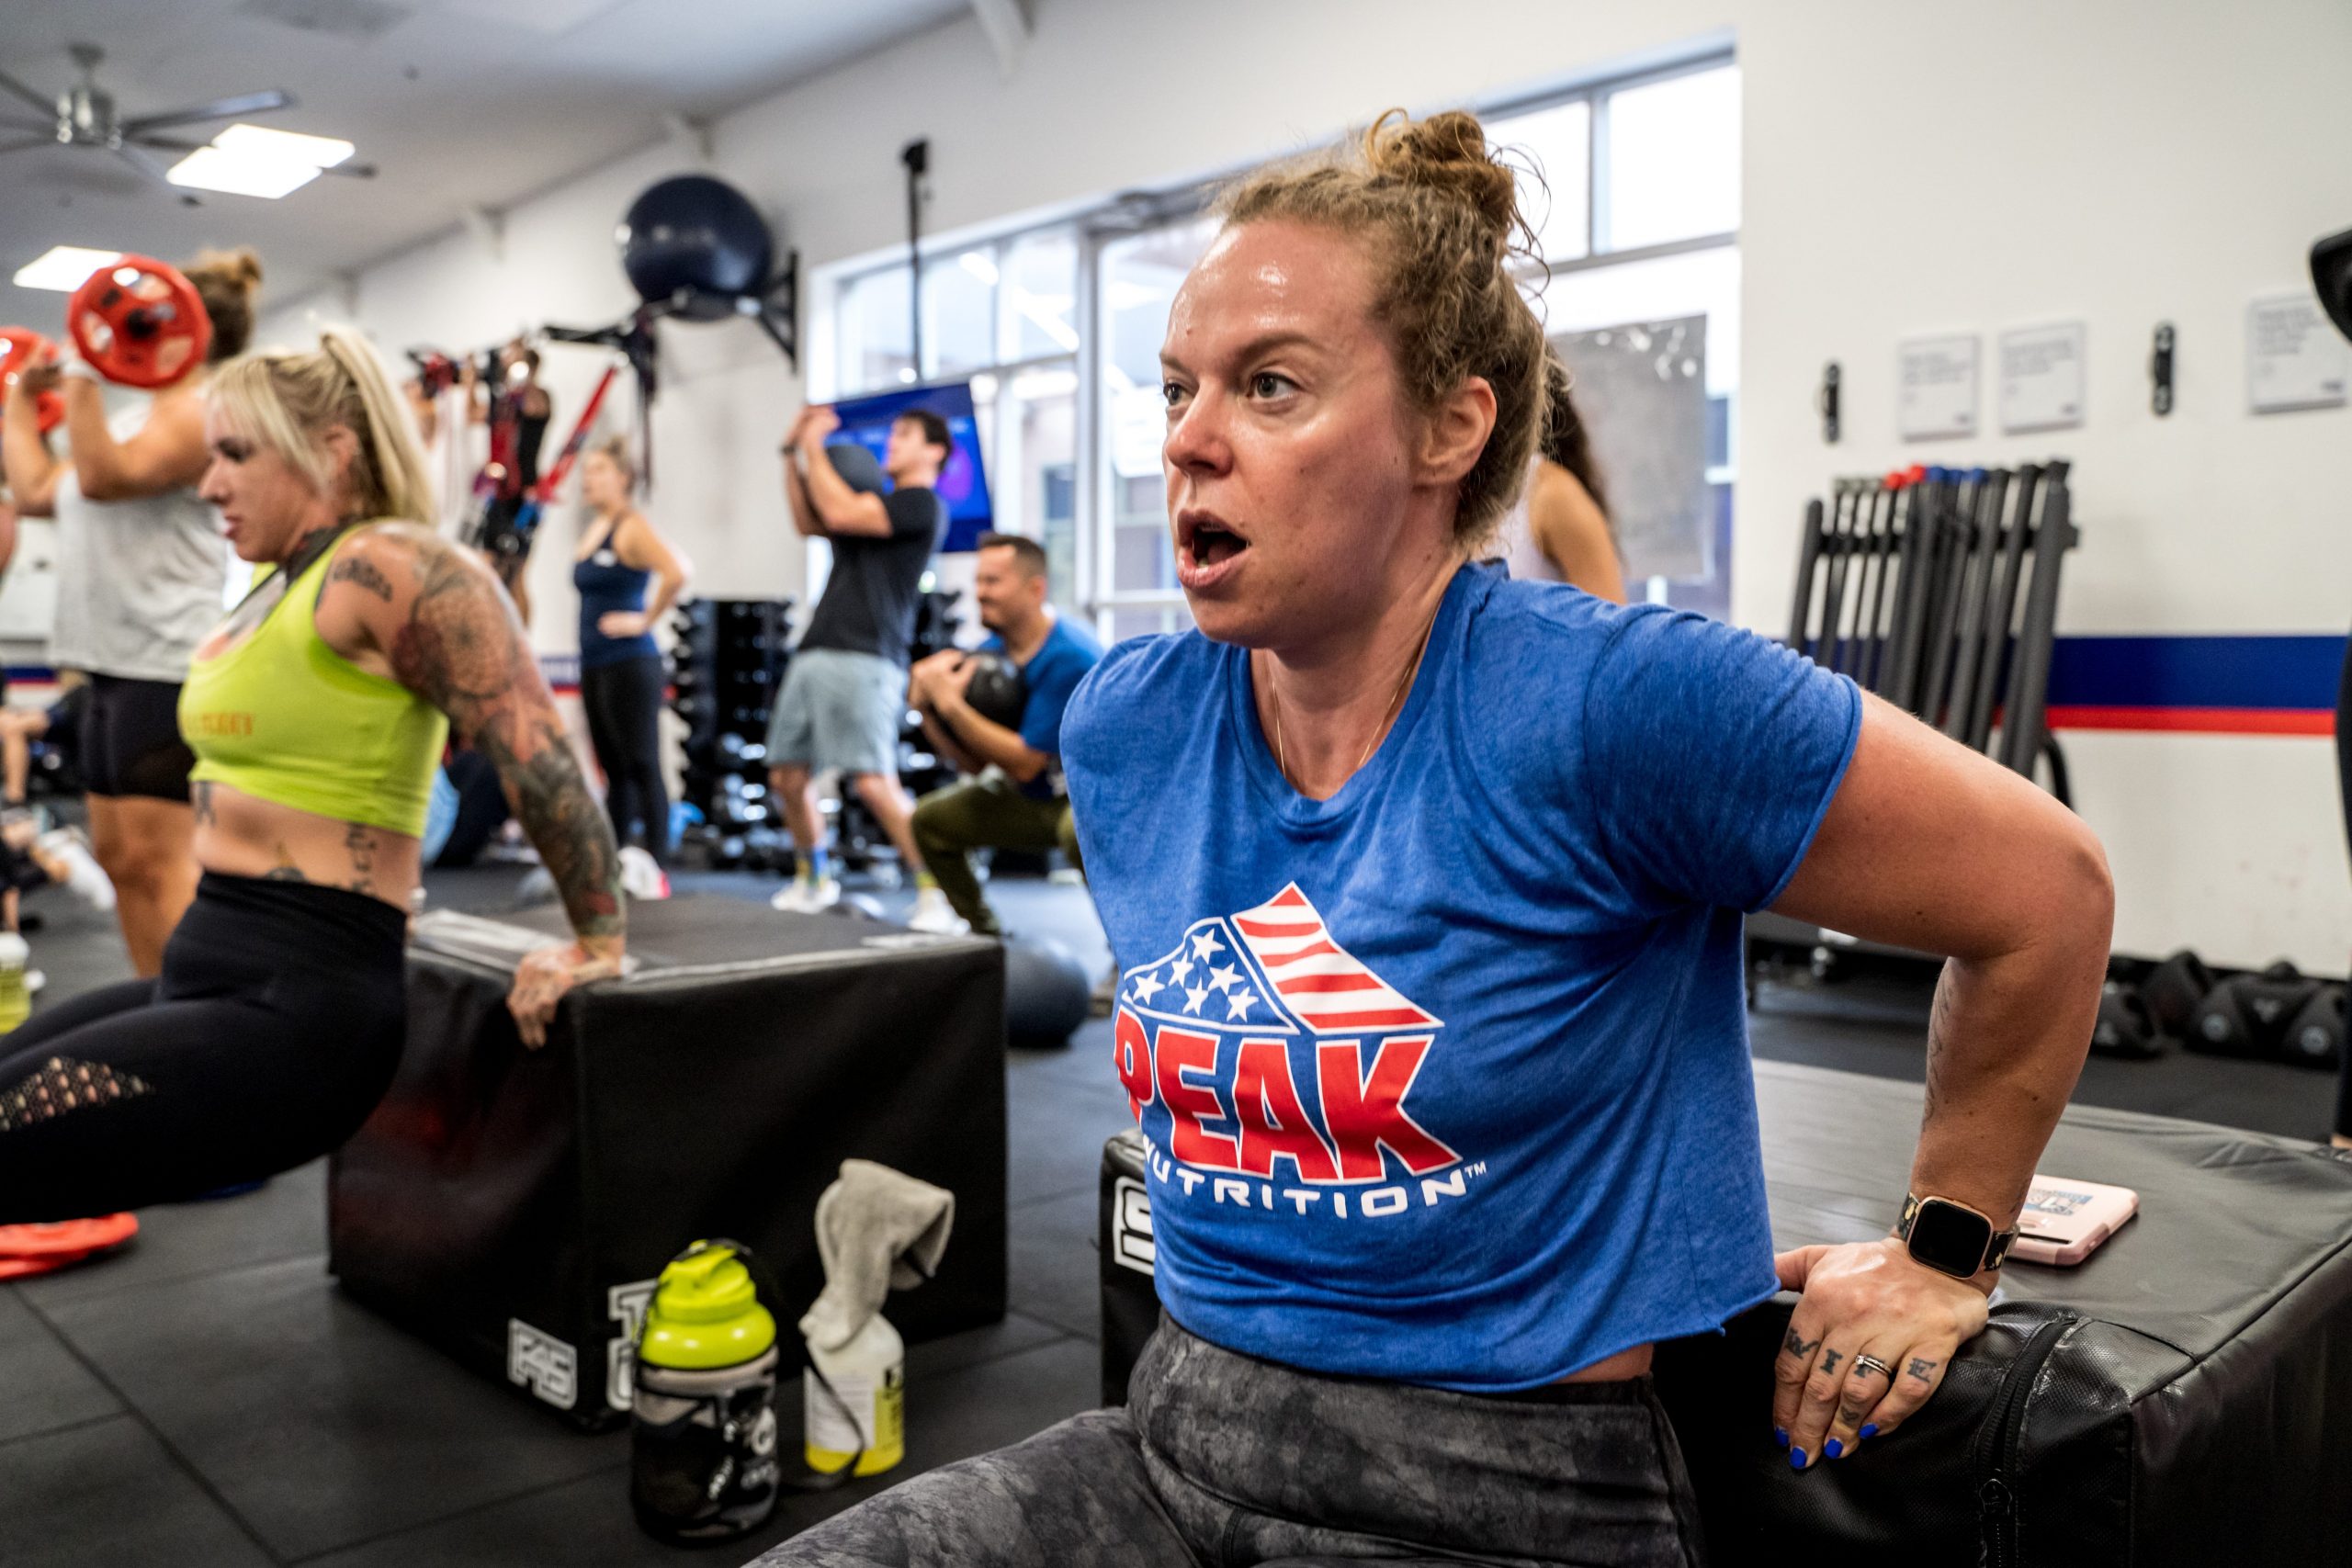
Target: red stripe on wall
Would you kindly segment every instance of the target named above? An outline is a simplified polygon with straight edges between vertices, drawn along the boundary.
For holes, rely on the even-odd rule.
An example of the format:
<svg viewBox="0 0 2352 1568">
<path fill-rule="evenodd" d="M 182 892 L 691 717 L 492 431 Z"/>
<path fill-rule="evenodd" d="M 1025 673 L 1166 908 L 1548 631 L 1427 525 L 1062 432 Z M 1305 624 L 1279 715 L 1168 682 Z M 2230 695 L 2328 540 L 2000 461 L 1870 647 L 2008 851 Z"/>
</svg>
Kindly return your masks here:
<svg viewBox="0 0 2352 1568">
<path fill-rule="evenodd" d="M 2052 729 L 2328 737 L 2334 734 L 2335 716 L 2327 710 L 2279 709 L 2114 707 L 2055 705 L 2047 710 L 2047 722 Z"/>
</svg>

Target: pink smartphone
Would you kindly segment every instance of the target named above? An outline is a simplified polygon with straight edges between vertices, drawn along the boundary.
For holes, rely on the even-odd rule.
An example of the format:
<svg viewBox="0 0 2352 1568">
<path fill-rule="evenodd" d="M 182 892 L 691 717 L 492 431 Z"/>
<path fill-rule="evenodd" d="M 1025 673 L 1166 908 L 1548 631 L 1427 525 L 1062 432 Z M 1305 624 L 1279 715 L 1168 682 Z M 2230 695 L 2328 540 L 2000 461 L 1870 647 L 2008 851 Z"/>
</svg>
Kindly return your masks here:
<svg viewBox="0 0 2352 1568">
<path fill-rule="evenodd" d="M 2035 1174 L 2019 1221 L 2019 1235 L 2009 1254 L 2012 1258 L 2041 1264 L 2065 1266 L 2080 1263 L 2137 1212 L 2138 1193 L 2125 1188 Z"/>
</svg>

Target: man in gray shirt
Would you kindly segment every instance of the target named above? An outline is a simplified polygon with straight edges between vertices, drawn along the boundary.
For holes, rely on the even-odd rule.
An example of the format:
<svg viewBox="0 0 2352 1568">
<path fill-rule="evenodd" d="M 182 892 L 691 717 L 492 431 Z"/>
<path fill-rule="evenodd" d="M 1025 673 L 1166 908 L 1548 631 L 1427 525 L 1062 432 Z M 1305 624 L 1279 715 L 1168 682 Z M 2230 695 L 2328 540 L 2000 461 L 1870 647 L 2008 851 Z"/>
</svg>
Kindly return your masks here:
<svg viewBox="0 0 2352 1568">
<path fill-rule="evenodd" d="M 774 705 L 767 741 L 772 783 L 796 845 L 797 874 L 772 901 L 776 908 L 814 912 L 837 902 L 842 892 L 827 860 L 813 780 L 816 772 L 837 770 L 880 822 L 919 888 L 928 883 L 910 831 L 911 802 L 897 778 L 898 739 L 907 708 L 907 665 L 922 576 L 947 521 L 947 509 L 933 489 L 953 448 L 945 421 L 931 411 L 911 409 L 894 421 L 882 468 L 890 488 L 862 487 L 844 478 L 825 443 L 841 423 L 832 409 L 804 408 L 785 443 L 786 495 L 800 535 L 826 537 L 832 549 L 831 572 Z"/>
</svg>

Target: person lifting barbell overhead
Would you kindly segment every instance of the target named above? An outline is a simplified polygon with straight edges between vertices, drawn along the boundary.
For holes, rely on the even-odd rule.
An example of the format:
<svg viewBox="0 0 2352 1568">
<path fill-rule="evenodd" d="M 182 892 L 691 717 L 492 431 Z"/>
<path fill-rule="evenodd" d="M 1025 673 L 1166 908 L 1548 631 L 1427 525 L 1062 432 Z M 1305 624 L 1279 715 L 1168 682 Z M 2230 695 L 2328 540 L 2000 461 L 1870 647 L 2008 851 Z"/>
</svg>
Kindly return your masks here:
<svg viewBox="0 0 2352 1568">
<path fill-rule="evenodd" d="M 1132 1373 L 1129 1403 L 912 1480 L 779 1546 L 763 1565 L 1429 1560 L 1688 1565 L 1700 1554 L 1697 1500 L 1648 1374 L 1657 1341 L 1709 1331 L 1785 1289 L 1802 1292 L 1765 1401 L 1724 1405 L 1725 1428 L 1802 1470 L 1869 1442 L 1900 1466 L 1900 1429 L 1977 1332 L 2036 1162 L 2084 1061 L 2107 960 L 2113 892 L 2097 838 L 2051 796 L 1775 641 L 1664 605 L 1622 606 L 1479 564 L 1545 422 L 1544 333 L 1518 286 L 1516 181 L 1470 114 L 1386 115 L 1353 147 L 1249 175 L 1220 198 L 1224 226 L 1176 293 L 1162 352 L 1167 501 L 1179 578 L 1197 630 L 1115 643 L 1069 705 L 1062 750 L 1090 883 L 1122 976 L 1113 1062 L 1145 1134 L 1162 1322 Z M 1768 908 L 1907 948 L 1950 954 L 1928 1031 L 1925 1115 L 1897 1235 L 1774 1255 L 1746 1032 L 1741 911 Z"/>
<path fill-rule="evenodd" d="M 1047 559 L 1042 547 L 1024 536 L 989 533 L 978 539 L 973 595 L 989 638 L 974 652 L 949 649 L 915 663 L 910 672 L 908 701 L 922 716 L 924 733 L 940 755 L 970 778 L 923 795 L 913 813 L 914 838 L 936 886 L 919 895 L 910 930 L 1000 935 L 1001 929 L 971 868 L 967 855 L 974 849 L 1062 850 L 1073 868 L 1083 869 L 1060 763 L 1060 734 L 1064 714 L 1079 683 L 1102 658 L 1101 645 L 1088 630 L 1058 615 L 1047 600 Z M 1006 703 L 977 702 L 974 682 L 991 657 L 1012 668 Z"/>
<path fill-rule="evenodd" d="M 541 355 L 519 336 L 497 351 L 489 378 L 477 377 L 469 365 L 464 379 L 471 423 L 489 427 L 490 459 L 479 482 L 487 487 L 478 546 L 512 599 L 526 627 L 530 624 L 532 606 L 526 581 L 528 561 L 539 513 L 531 495 L 540 478 L 539 459 L 553 412 L 551 397 L 537 381 Z"/>
<path fill-rule="evenodd" d="M 210 458 L 199 483 L 242 558 L 275 568 L 199 644 L 179 706 L 180 721 L 193 749 L 200 889 L 164 952 L 161 980 L 126 983 L 79 996 L 0 1038 L 0 1223 L 56 1221 L 186 1198 L 284 1170 L 334 1149 L 355 1132 L 390 1086 L 405 1036 L 403 946 L 434 769 L 450 731 L 490 760 L 563 899 L 575 939 L 524 956 L 507 999 L 523 1045 L 542 1046 L 560 999 L 574 985 L 619 973 L 626 926 L 616 850 L 511 603 L 483 563 L 433 532 L 422 457 L 390 379 L 363 338 L 329 331 L 312 352 L 245 356 L 215 374 L 206 420 Z"/>
<path fill-rule="evenodd" d="M 195 491 L 207 462 L 204 426 L 209 376 L 247 345 L 263 269 L 253 251 L 201 254 L 181 272 L 132 256 L 104 267 L 73 295 L 59 360 L 24 371 L 9 388 L 0 415 L 0 459 L 23 514 L 57 519 L 57 598 L 50 661 L 88 672 L 92 688 L 78 745 L 94 852 L 118 893 L 116 911 L 135 973 L 156 976 L 167 938 L 195 894 L 198 876 L 187 775 L 193 760 L 174 717 L 191 654 L 220 613 L 229 558 L 217 515 Z M 36 432 L 38 399 L 53 391 L 63 396 L 63 453 L 46 451 Z M 109 419 L 99 383 L 103 376 L 151 393 Z"/>
</svg>

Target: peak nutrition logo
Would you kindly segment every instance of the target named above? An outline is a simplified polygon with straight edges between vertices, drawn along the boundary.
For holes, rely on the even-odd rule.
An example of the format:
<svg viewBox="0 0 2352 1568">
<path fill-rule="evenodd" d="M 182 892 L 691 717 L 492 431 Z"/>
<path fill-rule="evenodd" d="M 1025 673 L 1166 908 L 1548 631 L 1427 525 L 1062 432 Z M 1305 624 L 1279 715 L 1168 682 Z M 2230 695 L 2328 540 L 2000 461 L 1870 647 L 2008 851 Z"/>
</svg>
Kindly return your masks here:
<svg viewBox="0 0 2352 1568">
<path fill-rule="evenodd" d="M 1294 883 L 1253 910 L 1194 921 L 1174 952 L 1122 977 L 1114 1057 L 1136 1120 L 1152 1144 L 1150 1166 L 1163 1190 L 1246 1208 L 1376 1217 L 1463 1195 L 1484 1164 L 1470 1164 L 1410 1114 L 1407 1100 L 1444 1025 L 1341 947 L 1317 909 Z"/>
</svg>

